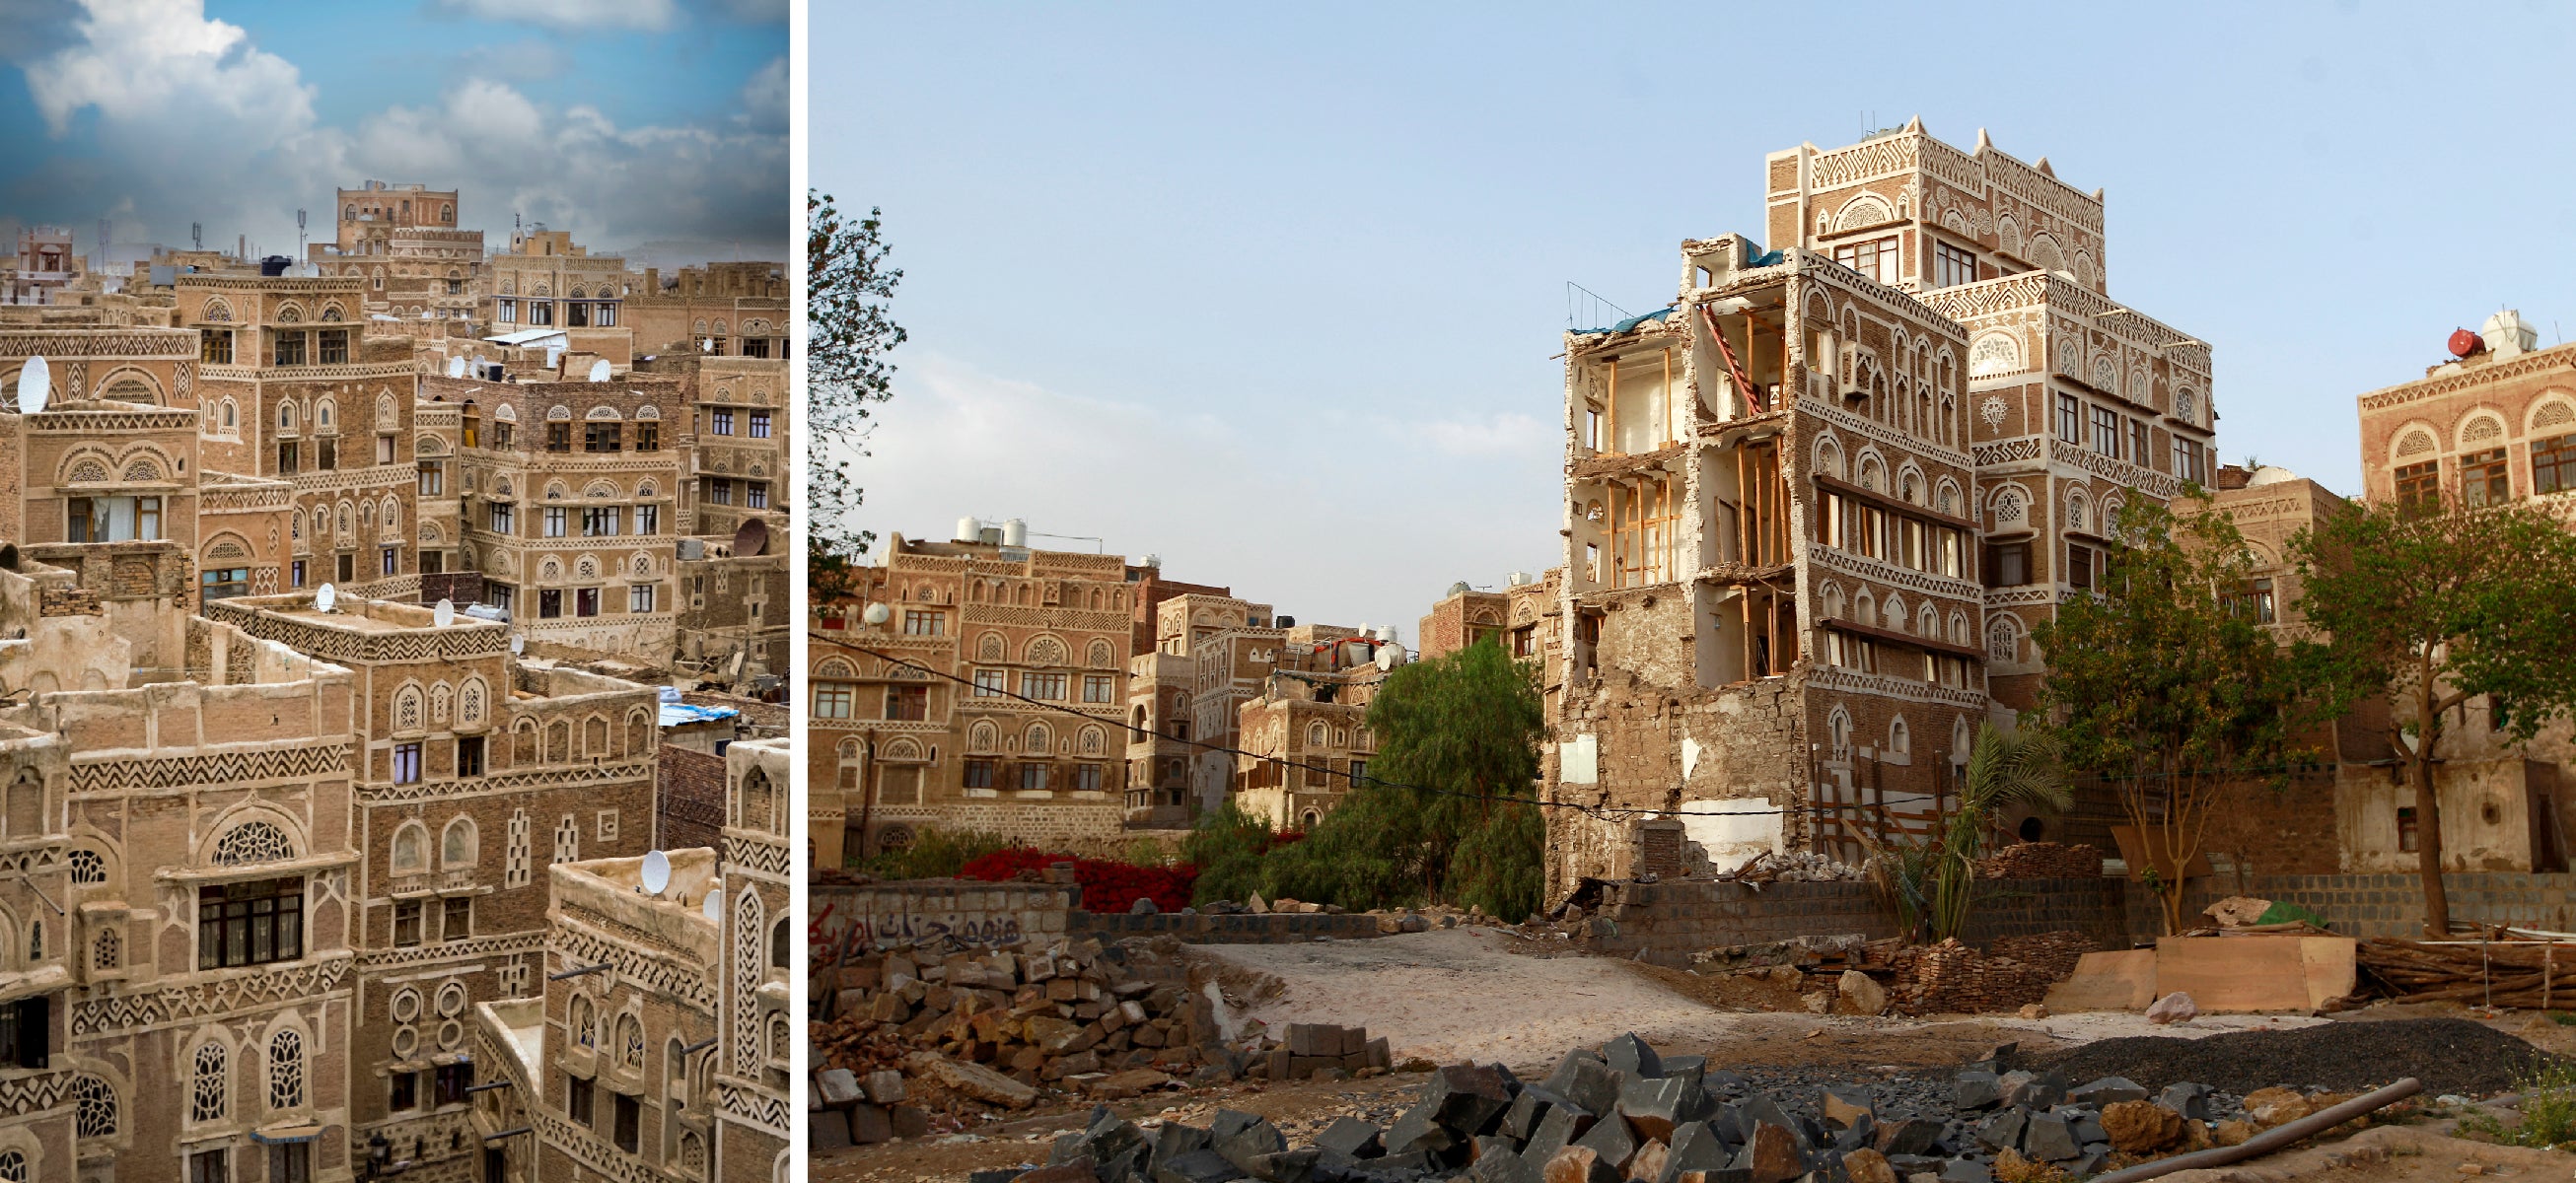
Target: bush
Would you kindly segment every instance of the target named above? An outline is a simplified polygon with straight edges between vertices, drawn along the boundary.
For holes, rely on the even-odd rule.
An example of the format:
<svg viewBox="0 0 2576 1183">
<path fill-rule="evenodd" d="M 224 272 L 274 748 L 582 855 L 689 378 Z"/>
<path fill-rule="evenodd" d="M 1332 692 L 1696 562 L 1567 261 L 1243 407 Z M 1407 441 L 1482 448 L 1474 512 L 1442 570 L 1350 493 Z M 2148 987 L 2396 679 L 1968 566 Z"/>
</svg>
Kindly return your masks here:
<svg viewBox="0 0 2576 1183">
<path fill-rule="evenodd" d="M 969 861 L 1012 845 L 1000 834 L 976 830 L 946 831 L 934 827 L 924 829 L 909 847 L 862 859 L 845 860 L 849 870 L 888 880 L 954 878 Z"/>
<path fill-rule="evenodd" d="M 2517 1074 L 2516 1082 L 2522 1094 L 2519 1123 L 2507 1128 L 2488 1111 L 2472 1114 L 2457 1123 L 2460 1131 L 2505 1144 L 2547 1149 L 2568 1147 L 2576 1142 L 2576 1063 L 2548 1060 L 2526 1075 Z"/>
<path fill-rule="evenodd" d="M 1197 869 L 1194 902 L 1205 903 L 1221 900 L 1245 900 L 1253 893 L 1270 893 L 1276 888 L 1264 862 L 1271 852 L 1305 837 L 1299 832 L 1272 832 L 1264 822 L 1246 813 L 1230 798 L 1218 810 L 1206 813 L 1184 841 L 1180 858 Z"/>
<path fill-rule="evenodd" d="M 1142 867 L 1127 863 L 1083 858 L 1067 854 L 1045 852 L 1032 847 L 1014 847 L 989 852 L 965 864 L 957 874 L 962 878 L 993 882 L 1011 881 L 1025 871 L 1043 871 L 1056 862 L 1073 862 L 1077 884 L 1081 885 L 1083 909 L 1097 913 L 1124 913 L 1140 898 L 1152 899 L 1158 910 L 1175 912 L 1190 904 L 1193 884 L 1198 877 L 1197 869 L 1185 863 L 1170 866 Z"/>
</svg>

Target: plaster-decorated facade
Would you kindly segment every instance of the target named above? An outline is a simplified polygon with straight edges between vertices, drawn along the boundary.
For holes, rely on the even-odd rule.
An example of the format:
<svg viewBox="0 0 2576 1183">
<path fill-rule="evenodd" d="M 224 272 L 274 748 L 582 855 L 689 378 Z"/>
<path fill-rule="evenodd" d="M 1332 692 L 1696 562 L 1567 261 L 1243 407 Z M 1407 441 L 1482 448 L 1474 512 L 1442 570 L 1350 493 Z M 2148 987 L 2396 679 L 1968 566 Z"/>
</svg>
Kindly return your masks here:
<svg viewBox="0 0 2576 1183">
<path fill-rule="evenodd" d="M 1842 149 L 1775 152 L 1766 163 L 1770 249 L 1736 235 L 1683 243 L 1683 279 L 1674 305 L 1606 329 L 1568 333 L 1563 686 L 1548 788 L 1558 800 L 1637 813 L 1551 812 L 1550 890 L 1569 890 L 1580 876 L 1676 870 L 1640 841 L 1637 819 L 1678 813 L 1692 842 L 1721 864 L 1774 848 L 1813 849 L 1857 860 L 1863 839 L 1923 830 L 1937 814 L 1990 707 L 2026 704 L 2041 668 L 2027 628 L 2101 572 L 2105 513 L 2136 497 L 2168 498 L 2207 473 L 2210 411 L 2208 347 L 2108 300 L 2100 201 L 1986 144 L 1964 153 L 1928 136 L 1918 122 Z"/>
<path fill-rule="evenodd" d="M 314 588 L 325 582 L 364 596 L 407 600 L 417 594 L 419 569 L 413 535 L 418 499 L 413 415 L 418 383 L 409 339 L 367 334 L 361 279 L 185 275 L 175 281 L 176 320 L 201 336 L 195 402 L 202 411 L 198 442 L 204 468 L 286 482 L 291 488 L 282 581 L 250 592 Z M 258 538 L 240 543 L 255 553 Z"/>
<path fill-rule="evenodd" d="M 599 1177 L 731 1181 L 787 1178 L 790 1115 L 786 957 L 794 924 L 787 911 L 789 754 L 783 740 L 734 744 L 727 757 L 728 804 L 723 853 L 703 847 L 668 851 L 669 877 L 658 892 L 648 892 L 641 858 L 595 858 L 556 864 L 548 872 L 550 904 L 540 940 L 544 982 L 530 997 L 477 1003 L 474 1016 L 477 1060 L 493 1065 L 503 1087 L 486 1090 L 473 1101 L 472 1125 L 482 1147 L 480 1177 L 498 1183 L 538 1183 Z"/>
<path fill-rule="evenodd" d="M 454 441 L 460 566 L 481 572 L 485 602 L 508 611 L 514 626 L 529 639 L 633 657 L 646 665 L 669 666 L 674 648 L 677 580 L 676 505 L 685 459 L 664 413 L 681 398 L 677 380 L 633 375 L 606 382 L 485 382 L 437 377 L 422 380 L 431 397 L 458 406 L 458 439 Z"/>
<path fill-rule="evenodd" d="M 882 566 L 860 568 L 856 600 L 819 610 L 811 619 L 809 774 L 818 833 L 836 822 L 847 832 L 838 850 L 818 836 L 814 855 L 822 861 L 911 841 L 926 826 L 979 829 L 1042 844 L 1113 841 L 1124 818 L 1130 588 L 1119 556 L 1032 549 L 980 538 L 937 542 L 894 536 Z M 887 662 L 880 653 L 938 672 L 926 674 Z M 882 624 L 866 620 L 870 605 L 886 609 Z"/>
</svg>

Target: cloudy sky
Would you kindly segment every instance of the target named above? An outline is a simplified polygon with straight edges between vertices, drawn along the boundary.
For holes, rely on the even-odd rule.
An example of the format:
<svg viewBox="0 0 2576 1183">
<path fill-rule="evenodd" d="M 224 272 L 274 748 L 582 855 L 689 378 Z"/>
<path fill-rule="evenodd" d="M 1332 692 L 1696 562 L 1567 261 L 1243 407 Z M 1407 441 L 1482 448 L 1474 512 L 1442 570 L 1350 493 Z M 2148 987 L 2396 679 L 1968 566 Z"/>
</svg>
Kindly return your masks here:
<svg viewBox="0 0 2576 1183">
<path fill-rule="evenodd" d="M 659 243 L 654 256 L 784 259 L 790 234 L 786 0 L 416 0 L 336 4 L 210 0 L 0 0 L 0 137 L 0 231 L 31 221 L 68 225 L 86 253 L 102 217 L 114 218 L 116 240 L 186 246 L 191 222 L 203 223 L 207 246 L 228 248 L 247 234 L 262 254 L 295 254 L 295 210 L 310 209 L 317 240 L 330 237 L 332 190 L 372 179 L 462 189 L 460 223 L 504 247 L 515 215 L 574 232 L 577 242 L 607 251 Z"/>
<path fill-rule="evenodd" d="M 2357 393 L 2421 376 L 2452 330 L 2514 305 L 2553 343 L 2576 326 L 2576 236 L 2554 232 L 2576 203 L 2576 166 L 2553 131 L 2576 8 L 2511 0 L 2448 26 L 2413 4 L 2292 1 L 2265 5 L 1967 5 L 1932 15 L 1906 5 L 1417 5 L 815 5 L 811 176 L 846 207 L 881 206 L 906 279 L 895 308 L 913 336 L 865 470 L 875 529 L 944 535 L 960 514 L 1025 517 L 1034 531 L 1105 536 L 1109 551 L 1162 553 L 1174 578 L 1223 583 L 1309 620 L 1411 624 L 1454 579 L 1486 585 L 1558 562 L 1560 343 L 1569 280 L 1640 312 L 1673 298 L 1681 239 L 1737 230 L 1762 238 L 1762 156 L 1807 141 L 1834 147 L 1919 114 L 1934 135 L 1970 147 L 1982 125 L 1999 147 L 2107 196 L 2111 296 L 2215 345 L 2222 457 L 2285 464 L 2347 492 L 2358 485 Z"/>
</svg>

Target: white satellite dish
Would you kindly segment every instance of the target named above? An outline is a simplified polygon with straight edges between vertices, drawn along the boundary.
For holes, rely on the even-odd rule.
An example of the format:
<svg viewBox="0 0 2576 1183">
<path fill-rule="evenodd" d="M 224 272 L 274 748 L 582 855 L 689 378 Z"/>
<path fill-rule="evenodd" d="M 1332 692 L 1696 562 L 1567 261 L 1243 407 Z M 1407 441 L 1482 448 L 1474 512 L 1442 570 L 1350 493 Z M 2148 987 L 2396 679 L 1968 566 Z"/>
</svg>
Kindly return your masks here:
<svg viewBox="0 0 2576 1183">
<path fill-rule="evenodd" d="M 703 915 L 711 922 L 721 923 L 723 915 L 723 890 L 720 886 L 711 889 L 703 899 L 701 907 Z"/>
<path fill-rule="evenodd" d="M 43 356 L 34 356 L 29 359 L 22 370 L 17 389 L 16 408 L 21 415 L 32 415 L 45 411 L 50 393 L 49 364 Z"/>
<path fill-rule="evenodd" d="M 455 607 L 450 599 L 443 598 L 433 607 L 433 622 L 435 626 L 442 629 L 451 625 L 455 618 Z"/>
<path fill-rule="evenodd" d="M 1382 672 L 1391 672 L 1399 662 L 1401 650 L 1398 646 L 1389 645 L 1378 648 L 1375 657 L 1375 663 Z"/>
<path fill-rule="evenodd" d="M 884 603 L 871 603 L 863 611 L 863 619 L 866 624 L 873 626 L 882 626 L 891 618 L 891 609 Z"/>
<path fill-rule="evenodd" d="M 449 359 L 446 369 L 446 376 L 452 379 L 462 379 L 466 373 L 466 359 L 461 356 L 454 356 Z"/>
<path fill-rule="evenodd" d="M 525 637 L 513 635 L 510 642 L 510 651 L 515 655 L 524 653 Z"/>
<path fill-rule="evenodd" d="M 658 896 L 668 887 L 671 876 L 671 866 L 667 855 L 658 848 L 650 851 L 643 857 L 640 872 L 641 885 L 647 894 Z"/>
<path fill-rule="evenodd" d="M 316 591 L 314 601 L 316 610 L 327 613 L 333 611 L 338 595 L 335 586 L 326 582 Z"/>
<path fill-rule="evenodd" d="M 605 358 L 594 361 L 588 371 L 588 381 L 592 383 L 604 383 L 610 381 L 611 371 L 610 363 Z"/>
</svg>

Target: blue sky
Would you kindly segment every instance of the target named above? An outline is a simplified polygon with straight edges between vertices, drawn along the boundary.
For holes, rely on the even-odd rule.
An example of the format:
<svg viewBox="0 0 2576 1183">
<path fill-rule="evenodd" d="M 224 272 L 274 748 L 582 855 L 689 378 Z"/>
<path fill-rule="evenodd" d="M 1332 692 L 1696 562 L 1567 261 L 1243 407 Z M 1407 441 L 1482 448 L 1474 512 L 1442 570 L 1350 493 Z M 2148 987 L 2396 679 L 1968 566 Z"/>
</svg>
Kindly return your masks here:
<svg viewBox="0 0 2576 1183">
<path fill-rule="evenodd" d="M 2358 487 L 2356 394 L 2422 375 L 2452 329 L 2517 306 L 2551 344 L 2576 327 L 2576 237 L 2559 232 L 2576 204 L 2576 162 L 2554 120 L 2576 8 L 2507 3 L 2465 20 L 2395 3 L 1918 7 L 1407 5 L 1202 6 L 817 5 L 812 12 L 811 177 L 847 208 L 881 205 L 906 279 L 895 307 L 913 337 L 865 467 L 874 529 L 944 535 L 960 514 L 1027 517 L 1034 531 L 1106 536 L 1110 551 L 1162 553 L 1174 578 L 1224 583 L 1308 620 L 1412 624 L 1454 579 L 1484 585 L 1559 561 L 1559 341 L 1569 280 L 1637 311 L 1672 299 L 1681 239 L 1736 230 L 1761 239 L 1761 158 L 1804 141 L 1832 147 L 1919 115 L 1933 135 L 1970 147 L 1982 125 L 2000 148 L 2107 195 L 2110 295 L 2214 344 L 2222 457 L 2284 464 L 2346 493 Z"/>
<path fill-rule="evenodd" d="M 574 232 L 584 244 L 612 250 L 659 242 L 684 255 L 783 259 L 790 235 L 786 0 L 425 0 L 360 5 L 208 0 L 0 0 L 0 118 L 9 150 L 0 156 L 0 225 L 41 220 L 71 225 L 85 251 L 101 216 L 115 217 L 117 238 L 185 244 L 189 222 L 204 222 L 210 247 L 248 233 L 263 253 L 293 253 L 295 208 L 325 219 L 332 189 L 372 179 L 463 189 L 462 221 L 504 246 L 514 211 Z"/>
</svg>

